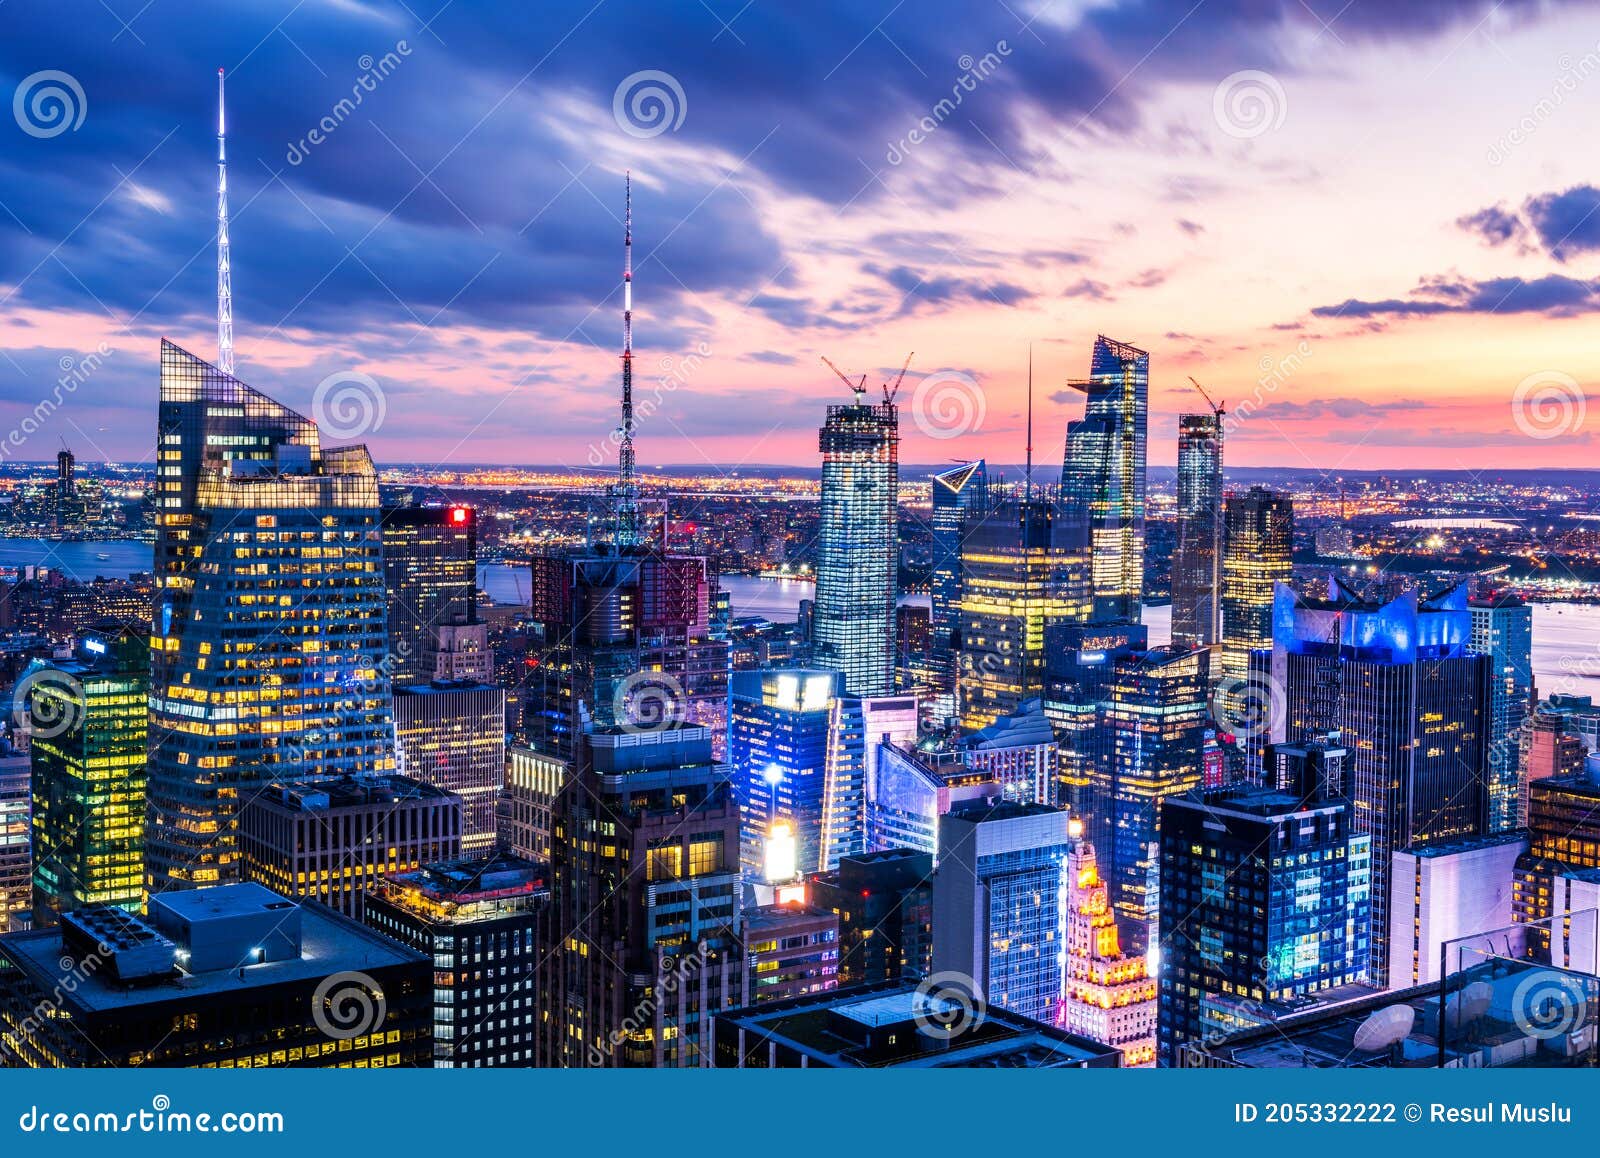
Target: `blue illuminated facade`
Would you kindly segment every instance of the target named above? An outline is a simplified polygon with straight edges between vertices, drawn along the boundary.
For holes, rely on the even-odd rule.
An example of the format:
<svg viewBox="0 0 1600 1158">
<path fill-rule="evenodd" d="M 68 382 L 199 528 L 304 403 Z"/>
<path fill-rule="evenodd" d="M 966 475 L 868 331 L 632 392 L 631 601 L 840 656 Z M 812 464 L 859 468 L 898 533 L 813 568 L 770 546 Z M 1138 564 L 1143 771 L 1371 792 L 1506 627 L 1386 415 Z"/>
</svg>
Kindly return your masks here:
<svg viewBox="0 0 1600 1158">
<path fill-rule="evenodd" d="M 761 876 L 764 841 L 775 822 L 788 822 L 796 838 L 797 872 L 811 873 L 819 868 L 830 713 L 838 691 L 839 673 L 814 668 L 733 672 L 730 683 L 729 763 L 733 766 L 741 814 L 741 862 L 746 875 Z"/>
<path fill-rule="evenodd" d="M 1266 1021 L 1335 987 L 1366 981 L 1370 963 L 1371 838 L 1357 833 L 1348 802 L 1339 796 L 1254 786 L 1238 786 L 1171 799 L 1163 803 L 1160 845 L 1162 881 L 1160 915 L 1161 965 L 1158 1004 L 1158 1055 L 1161 1065 L 1172 1065 L 1182 1045 Z"/>
<path fill-rule="evenodd" d="M 965 529 L 970 519 L 984 510 L 987 494 L 986 464 L 982 459 L 935 474 L 932 478 L 932 526 L 931 614 L 930 620 L 934 649 L 941 650 L 957 647 L 959 638 L 959 607 L 962 591 L 961 551 Z"/>
<path fill-rule="evenodd" d="M 1489 720 L 1486 765 L 1489 800 L 1489 833 L 1511 832 L 1527 823 L 1522 802 L 1527 759 L 1522 734 L 1531 710 L 1533 697 L 1532 648 L 1532 608 L 1513 595 L 1471 600 L 1472 649 L 1490 658 Z"/>
</svg>

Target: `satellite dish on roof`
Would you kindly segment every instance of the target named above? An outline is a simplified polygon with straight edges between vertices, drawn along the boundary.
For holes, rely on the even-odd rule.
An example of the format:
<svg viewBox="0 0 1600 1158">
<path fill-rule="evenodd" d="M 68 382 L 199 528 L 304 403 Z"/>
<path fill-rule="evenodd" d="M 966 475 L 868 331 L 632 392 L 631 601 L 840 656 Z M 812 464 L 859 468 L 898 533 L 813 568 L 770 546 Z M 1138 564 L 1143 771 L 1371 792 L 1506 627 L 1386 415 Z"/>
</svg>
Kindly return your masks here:
<svg viewBox="0 0 1600 1158">
<path fill-rule="evenodd" d="M 1469 1025 L 1484 1017 L 1493 1005 L 1494 987 L 1488 982 L 1476 981 L 1469 984 L 1460 992 L 1449 997 L 1446 1007 L 1446 1025 L 1448 1030 L 1459 1030 L 1465 1025 Z"/>
<path fill-rule="evenodd" d="M 1353 1040 L 1354 1049 L 1365 1051 L 1381 1051 L 1406 1039 L 1414 1027 L 1417 1012 L 1411 1005 L 1397 1004 L 1374 1012 L 1356 1029 Z"/>
</svg>

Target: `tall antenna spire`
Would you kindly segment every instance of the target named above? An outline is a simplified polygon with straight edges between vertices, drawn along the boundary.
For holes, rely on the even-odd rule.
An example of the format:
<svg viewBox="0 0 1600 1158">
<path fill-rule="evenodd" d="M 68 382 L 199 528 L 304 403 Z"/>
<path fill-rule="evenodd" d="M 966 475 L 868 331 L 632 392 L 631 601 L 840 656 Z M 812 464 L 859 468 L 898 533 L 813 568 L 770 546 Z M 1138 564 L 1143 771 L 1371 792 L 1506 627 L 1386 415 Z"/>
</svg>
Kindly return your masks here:
<svg viewBox="0 0 1600 1158">
<path fill-rule="evenodd" d="M 232 311 L 225 145 L 225 110 L 223 69 L 218 69 L 218 193 L 217 216 L 217 292 L 218 368 L 229 375 L 234 373 L 234 364 Z"/>
<path fill-rule="evenodd" d="M 625 174 L 625 224 L 623 290 L 623 336 L 621 421 L 617 480 L 613 493 L 615 498 L 616 544 L 620 547 L 636 546 L 639 541 L 639 518 L 633 437 L 631 280 L 632 276 L 631 205 L 631 170 Z"/>
<path fill-rule="evenodd" d="M 1030 341 L 1028 360 L 1027 409 L 1025 485 L 1026 501 L 1032 503 L 1033 435 L 1033 369 L 1032 346 Z"/>
</svg>

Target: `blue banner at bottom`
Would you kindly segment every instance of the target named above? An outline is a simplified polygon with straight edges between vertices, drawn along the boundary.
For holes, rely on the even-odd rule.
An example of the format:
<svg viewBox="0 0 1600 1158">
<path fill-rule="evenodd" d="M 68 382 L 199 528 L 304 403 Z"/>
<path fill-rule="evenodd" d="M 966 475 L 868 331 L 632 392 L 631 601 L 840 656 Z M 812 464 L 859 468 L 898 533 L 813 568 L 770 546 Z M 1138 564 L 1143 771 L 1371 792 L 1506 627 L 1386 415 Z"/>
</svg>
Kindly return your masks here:
<svg viewBox="0 0 1600 1158">
<path fill-rule="evenodd" d="M 866 1152 L 969 1156 L 1039 1146 L 1055 1152 L 1139 1153 L 1146 1147 L 1293 1144 L 1297 1158 L 1318 1154 L 1401 1153 L 1437 1145 L 1593 1143 L 1600 1112 L 1595 1075 L 1583 1070 L 1496 1069 L 1491 1071 L 1300 1070 L 1164 1071 L 702 1071 L 668 1072 L 505 1070 L 383 1072 L 274 1070 L 233 1073 L 185 1070 L 9 1071 L 0 1076 L 0 1155 L 181 1153 L 184 1147 L 226 1146 L 229 1154 L 277 1153 L 311 1144 L 321 1154 L 346 1141 L 374 1151 L 502 1146 L 518 1155 L 593 1153 L 620 1146 L 693 1144 L 701 1153 L 783 1155 Z"/>
</svg>

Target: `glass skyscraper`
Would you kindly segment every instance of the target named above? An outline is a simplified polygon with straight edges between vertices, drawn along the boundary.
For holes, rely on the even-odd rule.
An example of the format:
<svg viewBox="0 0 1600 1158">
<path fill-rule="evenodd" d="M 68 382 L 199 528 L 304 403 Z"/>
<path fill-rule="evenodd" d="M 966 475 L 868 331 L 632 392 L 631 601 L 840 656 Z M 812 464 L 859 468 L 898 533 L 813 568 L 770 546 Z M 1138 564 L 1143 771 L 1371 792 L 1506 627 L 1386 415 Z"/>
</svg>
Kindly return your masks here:
<svg viewBox="0 0 1600 1158">
<path fill-rule="evenodd" d="M 796 841 L 796 870 L 802 874 L 819 871 L 829 727 L 838 678 L 837 673 L 823 670 L 784 669 L 734 672 L 731 677 L 728 749 L 741 809 L 742 864 L 747 875 L 759 878 L 763 867 L 764 842 L 775 822 L 787 824 Z"/>
<path fill-rule="evenodd" d="M 146 639 L 134 636 L 88 637 L 72 660 L 35 660 L 23 680 L 29 686 L 28 711 L 36 730 L 31 744 L 34 851 L 33 907 L 36 926 L 54 924 L 60 914 L 92 904 L 111 904 L 139 913 L 144 900 L 149 646 Z"/>
<path fill-rule="evenodd" d="M 424 665 L 425 656 L 435 647 L 438 628 L 475 620 L 477 591 L 476 546 L 477 511 L 469 506 L 413 506 L 385 508 L 382 527 L 391 680 L 396 684 L 427 681 L 434 676 Z"/>
<path fill-rule="evenodd" d="M 869 696 L 893 692 L 894 612 L 898 564 L 898 415 L 893 403 L 869 405 L 859 390 L 852 405 L 829 405 L 819 441 L 823 458 L 813 631 L 814 663 L 844 674 L 844 691 Z"/>
<path fill-rule="evenodd" d="M 1297 743 L 1335 732 L 1350 752 L 1343 779 L 1353 807 L 1356 830 L 1372 838 L 1372 973 L 1375 984 L 1387 984 L 1389 953 L 1389 880 L 1394 854 L 1482 835 L 1487 826 L 1486 735 L 1489 724 L 1490 659 L 1470 651 L 1471 616 L 1464 585 L 1420 601 L 1415 590 L 1382 604 L 1365 600 L 1333 579 L 1326 599 L 1308 599 L 1280 584 L 1273 613 L 1276 630 L 1270 658 L 1270 679 L 1283 690 L 1283 710 L 1272 723 L 1273 741 Z"/>
<path fill-rule="evenodd" d="M 156 597 L 150 696 L 147 873 L 150 890 L 214 885 L 240 879 L 235 822 L 245 797 L 267 781 L 318 774 L 390 772 L 394 766 L 390 686 L 383 669 L 387 651 L 380 511 L 376 471 L 365 446 L 323 449 L 316 424 L 165 340 L 161 352 L 155 563 Z"/>
<path fill-rule="evenodd" d="M 1182 1046 L 1294 1011 L 1295 1003 L 1334 987 L 1365 980 L 1369 961 L 1370 838 L 1357 832 L 1349 803 L 1340 796 L 1256 786 L 1237 786 L 1168 800 L 1163 806 L 1160 852 L 1163 881 L 1160 920 L 1162 955 L 1158 1009 L 1160 1064 L 1172 1066 Z"/>
<path fill-rule="evenodd" d="M 1220 414 L 1189 415 L 1179 417 L 1177 484 L 1177 539 L 1172 568 L 1172 643 L 1187 647 L 1211 646 L 1220 638 L 1217 597 L 1222 561 L 1223 520 L 1222 468 L 1223 464 L 1223 426 Z"/>
<path fill-rule="evenodd" d="M 1055 624 L 1085 621 L 1090 613 L 1089 579 L 1082 525 L 1065 519 L 1048 501 L 999 505 L 969 526 L 961 556 L 963 584 L 960 608 L 961 647 L 958 695 L 962 728 L 973 732 L 1017 712 L 1026 700 L 1042 695 L 1046 681 L 1045 631 Z"/>
<path fill-rule="evenodd" d="M 1072 843 L 1067 812 L 1042 805 L 987 801 L 953 810 L 939 822 L 939 867 L 934 878 L 934 971 L 968 975 L 989 1003 L 1040 1021 L 1053 1022 L 1064 990 L 1066 871 Z"/>
<path fill-rule="evenodd" d="M 1497 596 L 1471 600 L 1472 649 L 1490 658 L 1491 675 L 1488 728 L 1487 773 L 1489 785 L 1489 833 L 1513 831 L 1527 823 L 1524 805 L 1527 757 L 1524 729 L 1533 707 L 1532 638 L 1532 608 L 1515 596 Z"/>
<path fill-rule="evenodd" d="M 1068 383 L 1086 395 L 1084 419 L 1068 422 L 1062 478 L 1062 502 L 1068 517 L 1086 525 L 1089 531 L 1094 622 L 1137 622 L 1141 615 L 1144 560 L 1149 353 L 1101 335 L 1095 341 L 1088 380 Z"/>
<path fill-rule="evenodd" d="M 981 514 L 986 506 L 987 482 L 985 461 L 979 460 L 932 475 L 932 508 L 931 628 L 935 650 L 953 649 L 959 646 L 959 605 L 962 593 L 962 547 L 964 533 L 974 517 Z"/>
<path fill-rule="evenodd" d="M 1224 705 L 1231 709 L 1240 699 L 1236 692 L 1248 675 L 1251 651 L 1271 647 L 1273 630 L 1272 613 L 1275 583 L 1288 581 L 1292 576 L 1293 514 L 1290 498 L 1257 485 L 1243 494 L 1228 495 L 1224 508 L 1225 530 L 1219 599 L 1221 636 L 1215 678 L 1226 680 L 1233 691 L 1222 696 Z"/>
<path fill-rule="evenodd" d="M 865 697 L 844 692 L 835 697 L 830 719 L 824 781 L 823 824 L 819 859 L 822 870 L 836 869 L 841 857 L 860 855 L 869 851 L 867 836 L 868 816 L 884 741 L 914 746 L 919 733 L 918 703 L 915 695 L 892 695 Z"/>
</svg>

